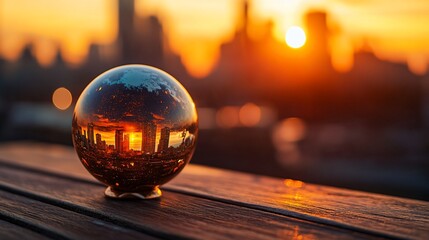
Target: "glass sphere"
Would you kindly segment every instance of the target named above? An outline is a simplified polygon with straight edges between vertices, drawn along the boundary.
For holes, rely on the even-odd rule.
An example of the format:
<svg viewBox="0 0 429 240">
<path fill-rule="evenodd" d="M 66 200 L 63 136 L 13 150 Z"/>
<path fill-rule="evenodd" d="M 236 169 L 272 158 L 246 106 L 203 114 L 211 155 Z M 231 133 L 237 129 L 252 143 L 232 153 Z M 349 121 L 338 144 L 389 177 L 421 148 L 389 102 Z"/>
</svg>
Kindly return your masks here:
<svg viewBox="0 0 429 240">
<path fill-rule="evenodd" d="M 97 179 L 108 186 L 105 195 L 118 198 L 133 196 L 144 198 L 160 197 L 161 193 L 158 187 L 175 177 L 191 159 L 195 148 L 198 129 L 196 108 L 191 97 L 184 87 L 174 77 L 159 69 L 144 65 L 125 65 L 108 70 L 93 80 L 84 90 L 78 100 L 74 112 L 72 122 L 72 134 L 74 147 L 82 163 L 89 172 Z"/>
</svg>

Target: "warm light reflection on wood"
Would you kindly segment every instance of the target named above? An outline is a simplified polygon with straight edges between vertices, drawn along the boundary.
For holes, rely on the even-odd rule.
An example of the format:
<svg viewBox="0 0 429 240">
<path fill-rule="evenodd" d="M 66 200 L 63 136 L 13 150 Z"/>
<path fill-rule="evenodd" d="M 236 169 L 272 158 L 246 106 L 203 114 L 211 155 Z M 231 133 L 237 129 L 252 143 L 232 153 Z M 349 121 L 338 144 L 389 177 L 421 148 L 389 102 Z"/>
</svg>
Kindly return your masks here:
<svg viewBox="0 0 429 240">
<path fill-rule="evenodd" d="M 284 183 L 287 187 L 300 188 L 305 184 L 302 181 L 290 179 L 286 179 L 285 178 Z"/>
</svg>

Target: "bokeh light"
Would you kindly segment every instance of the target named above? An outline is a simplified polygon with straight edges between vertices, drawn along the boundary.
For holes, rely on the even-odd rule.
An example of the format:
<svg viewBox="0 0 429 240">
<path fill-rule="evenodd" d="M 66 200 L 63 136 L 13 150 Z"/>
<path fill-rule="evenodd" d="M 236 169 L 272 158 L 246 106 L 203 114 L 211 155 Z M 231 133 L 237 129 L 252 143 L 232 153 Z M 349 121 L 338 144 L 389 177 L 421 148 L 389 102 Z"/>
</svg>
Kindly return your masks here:
<svg viewBox="0 0 429 240">
<path fill-rule="evenodd" d="M 72 96 L 71 92 L 67 89 L 63 87 L 59 87 L 61 88 L 56 89 L 53 94 L 52 97 L 52 101 L 55 107 L 61 110 L 65 110 L 69 108 L 72 102 Z"/>
<path fill-rule="evenodd" d="M 299 118 L 293 117 L 284 120 L 275 127 L 273 133 L 273 139 L 275 146 L 280 145 L 283 143 L 287 143 L 296 142 L 301 140 L 305 137 L 306 131 L 306 126 L 303 120 Z"/>
<path fill-rule="evenodd" d="M 247 103 L 240 108 L 239 113 L 239 119 L 241 124 L 248 127 L 251 127 L 255 126 L 259 124 L 261 120 L 261 111 L 260 107 L 252 103 Z"/>
<path fill-rule="evenodd" d="M 277 146 L 276 147 L 277 151 L 276 155 L 276 159 L 277 161 L 281 166 L 286 168 L 292 166 L 299 164 L 301 159 L 302 159 L 302 154 L 297 144 L 293 143 L 282 143 L 281 145 Z"/>
<path fill-rule="evenodd" d="M 239 108 L 237 107 L 231 106 L 227 106 L 218 110 L 217 114 L 216 115 L 216 121 L 219 127 L 225 128 L 229 128 L 236 127 L 239 125 Z"/>
<path fill-rule="evenodd" d="M 278 163 L 285 167 L 297 164 L 302 157 L 300 150 L 298 146 L 297 142 L 305 138 L 306 134 L 306 125 L 302 119 L 294 117 L 292 117 L 283 120 L 274 127 L 272 134 L 272 140 L 277 152 L 276 157 Z"/>
<path fill-rule="evenodd" d="M 287 30 L 285 38 L 287 45 L 291 47 L 292 48 L 299 48 L 303 46 L 305 44 L 306 40 L 306 35 L 304 31 L 301 27 L 296 26 L 292 26 Z"/>
<path fill-rule="evenodd" d="M 197 109 L 198 115 L 198 124 L 200 129 L 211 129 L 215 127 L 216 123 L 216 110 L 212 108 L 199 108 Z"/>
</svg>

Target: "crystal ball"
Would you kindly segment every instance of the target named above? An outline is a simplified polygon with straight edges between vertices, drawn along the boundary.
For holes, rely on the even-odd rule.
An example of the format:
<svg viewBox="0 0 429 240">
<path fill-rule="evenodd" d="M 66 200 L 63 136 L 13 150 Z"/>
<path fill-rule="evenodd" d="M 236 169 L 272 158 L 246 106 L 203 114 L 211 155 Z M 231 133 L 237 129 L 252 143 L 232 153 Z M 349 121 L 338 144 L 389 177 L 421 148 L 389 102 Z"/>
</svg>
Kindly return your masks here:
<svg viewBox="0 0 429 240">
<path fill-rule="evenodd" d="M 158 187 L 172 179 L 185 167 L 192 157 L 195 148 L 198 131 L 197 114 L 194 102 L 188 92 L 174 77 L 159 69 L 144 65 L 125 65 L 108 70 L 97 77 L 84 89 L 75 106 L 72 122 L 72 133 L 73 143 L 78 156 L 86 169 L 98 180 L 108 186 L 105 192 L 106 196 L 117 198 L 127 197 L 154 198 L 161 196 L 161 192 Z"/>
</svg>

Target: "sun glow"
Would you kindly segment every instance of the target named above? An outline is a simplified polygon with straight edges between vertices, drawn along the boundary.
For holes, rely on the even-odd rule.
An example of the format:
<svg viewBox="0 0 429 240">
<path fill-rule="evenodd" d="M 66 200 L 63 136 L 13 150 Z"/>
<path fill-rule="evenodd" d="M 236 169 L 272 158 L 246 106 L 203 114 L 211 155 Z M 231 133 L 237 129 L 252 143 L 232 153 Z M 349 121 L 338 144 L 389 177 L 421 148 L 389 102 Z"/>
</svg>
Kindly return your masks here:
<svg viewBox="0 0 429 240">
<path fill-rule="evenodd" d="M 305 44 L 306 40 L 306 35 L 304 31 L 301 27 L 295 26 L 293 26 L 289 28 L 286 33 L 285 40 L 288 46 L 289 46 L 292 48 L 299 48 L 303 46 Z"/>
<path fill-rule="evenodd" d="M 130 143 L 133 144 L 136 140 L 134 133 L 131 133 L 129 137 Z"/>
</svg>

